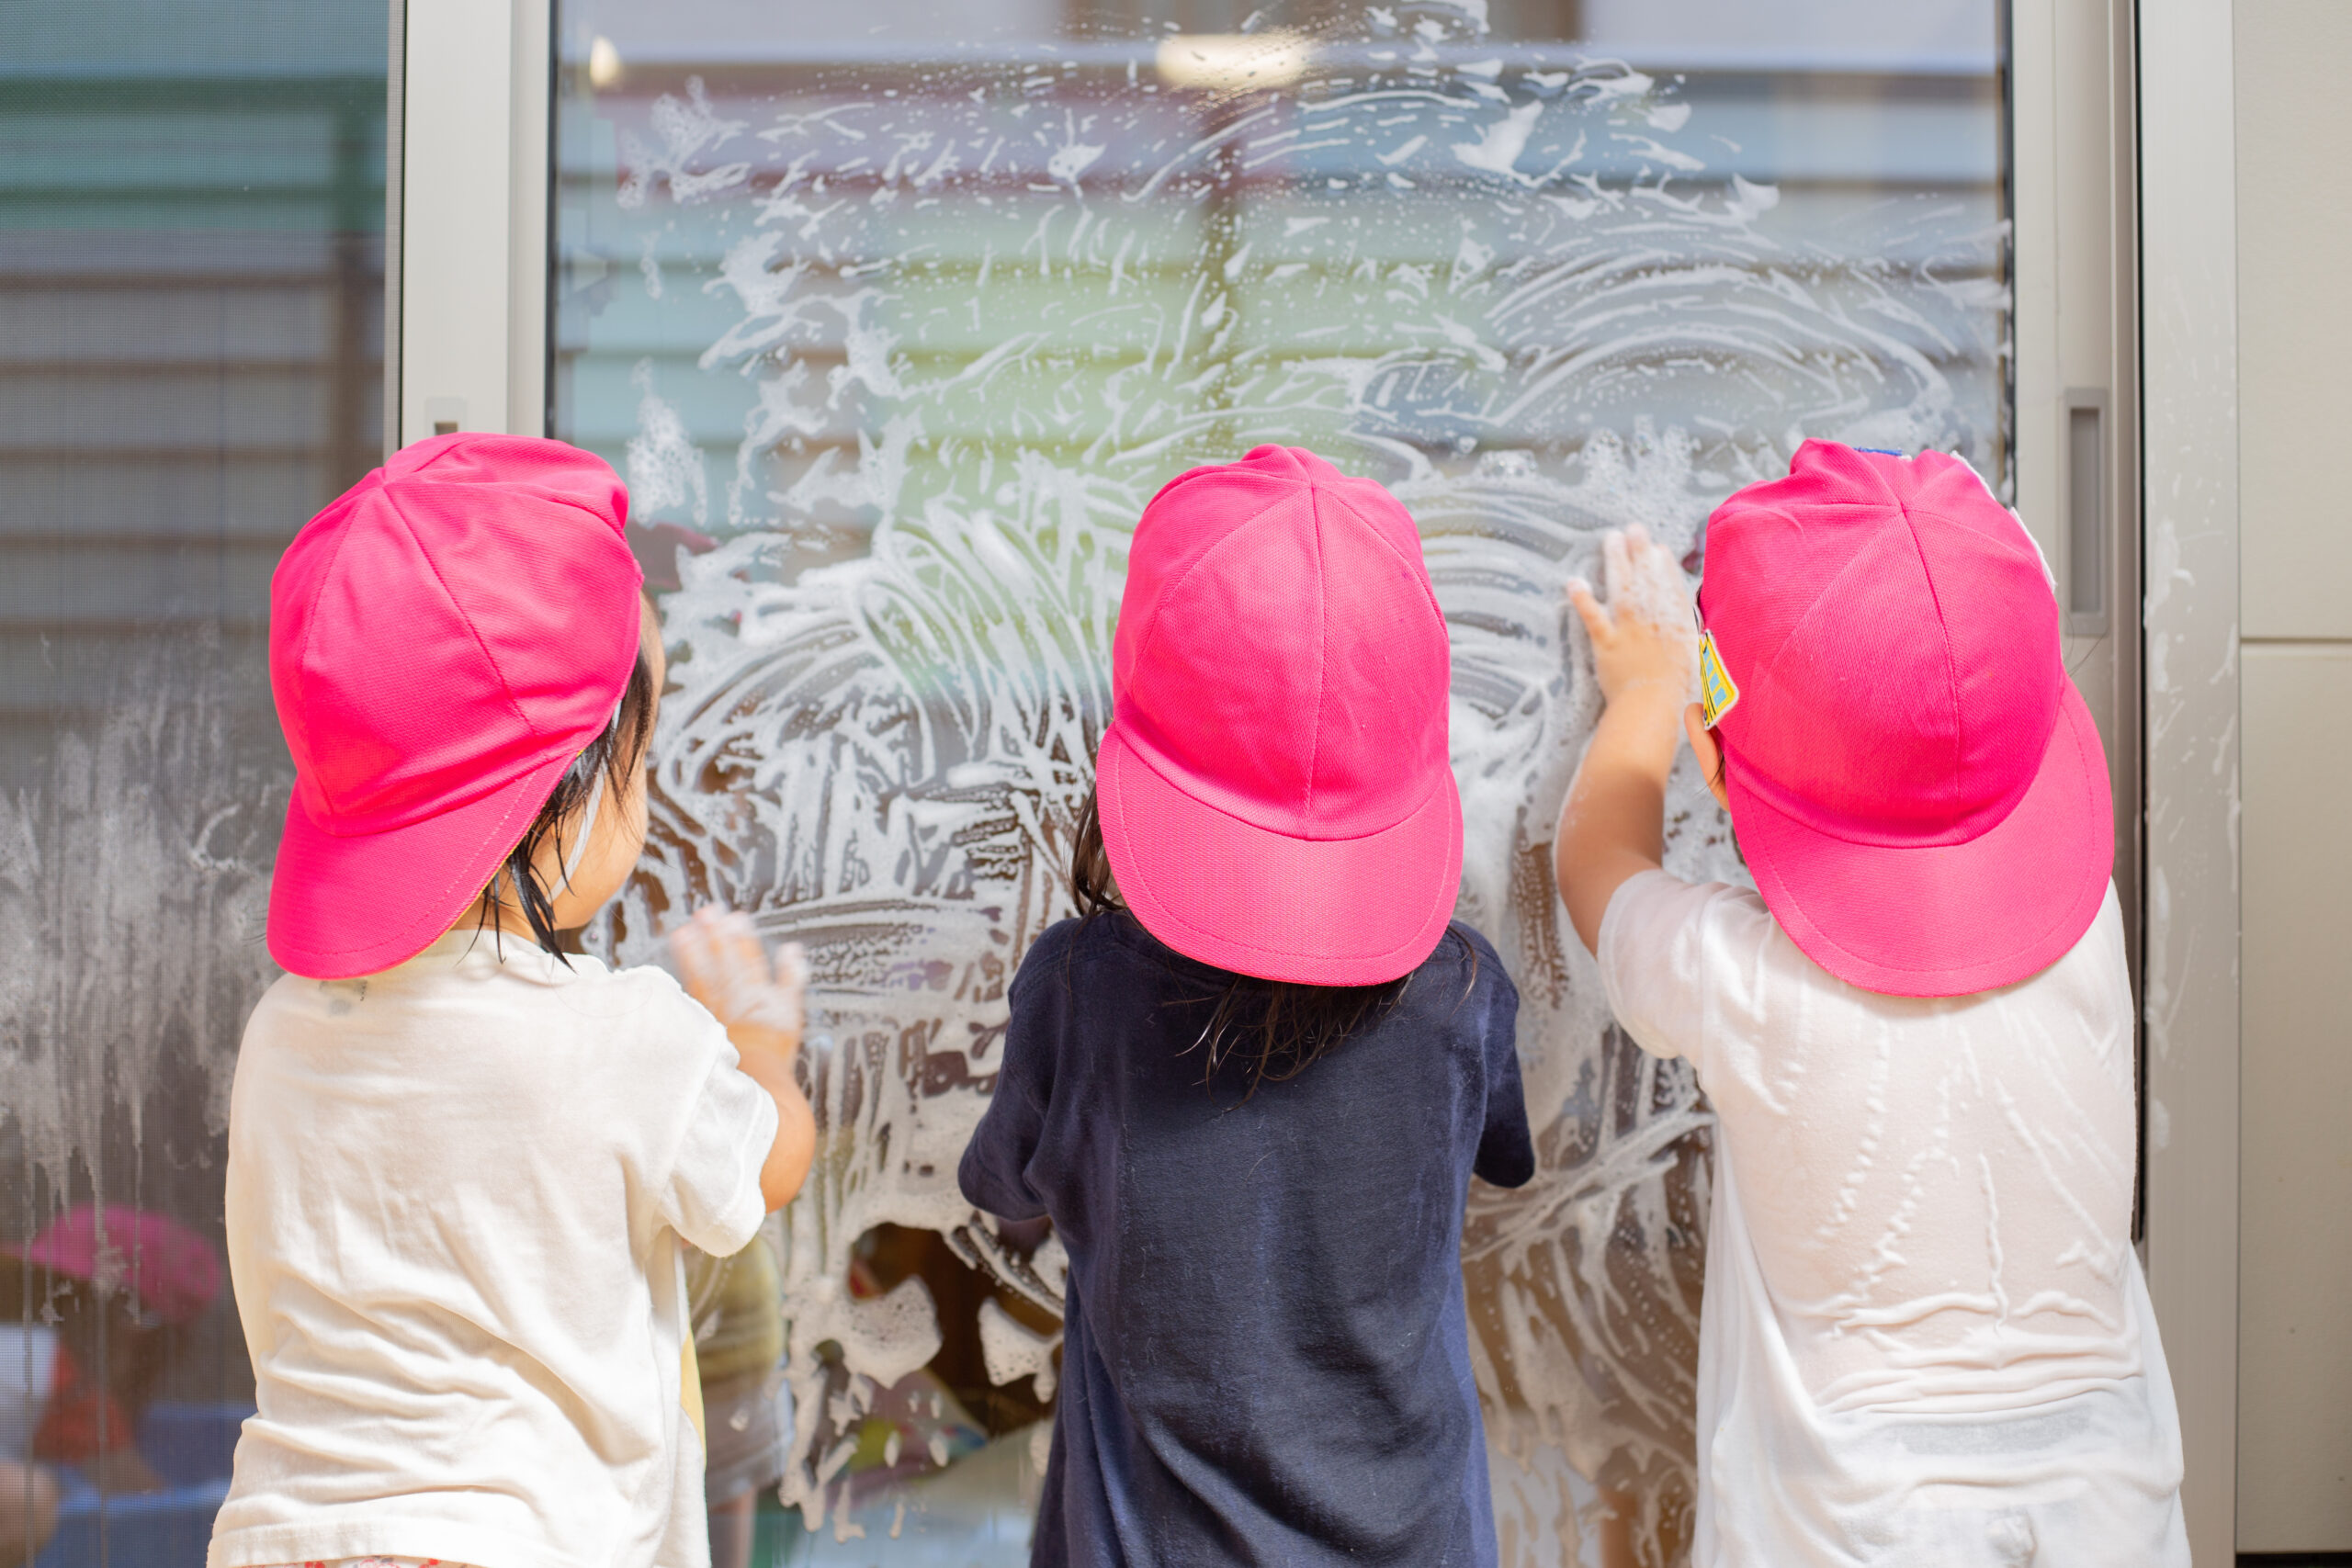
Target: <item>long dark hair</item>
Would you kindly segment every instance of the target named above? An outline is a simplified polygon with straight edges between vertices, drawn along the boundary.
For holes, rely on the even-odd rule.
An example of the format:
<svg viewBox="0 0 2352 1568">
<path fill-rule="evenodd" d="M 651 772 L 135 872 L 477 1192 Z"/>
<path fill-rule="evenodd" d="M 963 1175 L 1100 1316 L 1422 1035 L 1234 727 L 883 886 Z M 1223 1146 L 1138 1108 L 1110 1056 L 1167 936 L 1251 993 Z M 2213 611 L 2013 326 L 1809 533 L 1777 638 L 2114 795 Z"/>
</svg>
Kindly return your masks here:
<svg viewBox="0 0 2352 1568">
<path fill-rule="evenodd" d="M 1264 1082 L 1290 1080 L 1398 1003 L 1412 976 L 1369 986 L 1325 986 L 1271 980 L 1236 974 L 1221 987 L 1203 994 L 1194 1003 L 1209 1009 L 1205 1023 L 1194 1039 L 1194 1048 L 1205 1046 L 1204 1084 L 1212 1083 L 1221 1066 L 1237 1060 L 1246 1064 L 1250 1095 Z M 1069 871 L 1073 897 L 1082 921 L 1115 916 L 1126 909 L 1115 886 L 1102 836 L 1096 796 L 1091 790 L 1080 815 Z M 1449 926 L 1448 936 L 1460 940 Z"/>
<path fill-rule="evenodd" d="M 650 737 L 655 695 L 650 661 L 641 649 L 613 717 L 567 769 L 521 839 L 509 852 L 490 888 L 483 917 L 496 937 L 500 932 L 499 881 L 511 883 L 533 939 L 544 949 L 570 968 L 561 936 L 554 925 L 553 889 L 543 884 L 535 862 L 539 850 L 551 840 L 560 866 L 576 846 L 565 842 L 565 829 L 582 812 L 602 773 L 606 797 L 601 809 L 618 809 Z"/>
</svg>

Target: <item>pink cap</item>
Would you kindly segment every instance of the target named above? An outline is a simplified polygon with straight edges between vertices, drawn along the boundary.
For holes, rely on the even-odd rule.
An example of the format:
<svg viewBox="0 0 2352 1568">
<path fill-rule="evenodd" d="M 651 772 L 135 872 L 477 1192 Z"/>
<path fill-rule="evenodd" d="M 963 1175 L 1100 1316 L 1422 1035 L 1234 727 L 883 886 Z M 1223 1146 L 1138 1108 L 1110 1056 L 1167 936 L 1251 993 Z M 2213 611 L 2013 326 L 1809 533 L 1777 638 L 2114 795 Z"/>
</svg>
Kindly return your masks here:
<svg viewBox="0 0 2352 1568">
<path fill-rule="evenodd" d="M 298 773 L 271 889 L 267 942 L 286 969 L 322 979 L 371 974 L 405 961 L 430 944 L 483 889 L 574 759 L 611 719 L 639 654 L 639 568 L 624 538 L 628 493 L 608 464 L 553 440 L 468 433 L 434 438 L 402 449 L 309 522 L 288 547 L 273 575 L 269 665 L 277 707 Z"/>
<path fill-rule="evenodd" d="M 1939 452 L 1907 459 L 1814 440 L 1801 446 L 1787 478 L 1751 486 L 1727 499 L 1709 519 L 1701 606 L 1719 659 L 1740 697 L 1720 718 L 1732 815 L 1741 849 L 1769 908 L 1799 948 L 1831 975 L 1873 992 L 1950 997 L 1992 989 L 2035 975 L 2072 949 L 2101 908 L 2112 866 L 2111 791 L 2100 739 L 2062 662 L 2058 609 L 2038 547 L 1965 463 Z"/>
<path fill-rule="evenodd" d="M 1377 482 L 1346 477 L 1309 451 L 1266 446 L 1233 464 L 1195 468 L 1169 482 L 1147 507 L 1135 533 L 1114 654 L 1114 716 L 1099 752 L 1098 802 L 1105 846 L 1123 898 L 1149 932 L 1180 953 L 1245 975 L 1325 986 L 1384 983 L 1414 970 L 1436 946 L 1457 900 L 1463 840 L 1459 798 L 1448 760 L 1449 641 L 1409 513 Z"/>
<path fill-rule="evenodd" d="M 107 1205 L 104 1211 L 86 1203 L 68 1211 L 25 1247 L 6 1248 L 6 1254 L 68 1276 L 94 1282 L 107 1290 L 131 1291 L 142 1307 L 168 1325 L 193 1322 L 216 1297 L 221 1283 L 221 1266 L 211 1246 L 186 1225 L 169 1216 L 125 1205 Z"/>
</svg>

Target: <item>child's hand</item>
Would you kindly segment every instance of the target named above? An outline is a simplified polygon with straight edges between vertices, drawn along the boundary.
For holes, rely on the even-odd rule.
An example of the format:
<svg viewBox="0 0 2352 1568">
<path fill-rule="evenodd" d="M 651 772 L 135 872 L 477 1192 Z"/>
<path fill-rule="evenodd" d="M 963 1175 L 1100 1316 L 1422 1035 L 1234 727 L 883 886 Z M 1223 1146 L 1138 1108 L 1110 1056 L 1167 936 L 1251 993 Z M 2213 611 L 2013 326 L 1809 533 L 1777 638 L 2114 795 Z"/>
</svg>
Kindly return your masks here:
<svg viewBox="0 0 2352 1568">
<path fill-rule="evenodd" d="M 1604 700 L 1612 704 L 1630 690 L 1656 687 L 1678 707 L 1690 696 L 1697 667 L 1699 639 L 1690 588 L 1679 564 L 1637 525 L 1622 532 L 1611 529 L 1601 540 L 1607 605 L 1596 602 L 1589 582 L 1572 579 L 1566 591 L 1592 642 L 1597 676 Z"/>
<path fill-rule="evenodd" d="M 768 1049 L 797 1050 L 802 1037 L 807 969 L 805 951 L 798 943 L 786 943 L 777 950 L 773 965 L 748 917 L 706 906 L 670 935 L 671 949 L 687 991 L 719 1020 L 741 1047 L 742 1032 L 755 1032 Z"/>
<path fill-rule="evenodd" d="M 797 1080 L 794 1065 L 802 1038 L 807 968 L 805 952 L 798 943 L 784 943 L 771 959 L 746 915 L 704 907 L 669 938 L 685 988 L 722 1022 L 739 1053 L 741 1068 L 774 1099 L 777 1113 L 776 1134 L 759 1175 L 762 1196 L 771 1213 L 789 1202 L 800 1189 L 813 1160 L 817 1134 L 811 1109 Z"/>
</svg>

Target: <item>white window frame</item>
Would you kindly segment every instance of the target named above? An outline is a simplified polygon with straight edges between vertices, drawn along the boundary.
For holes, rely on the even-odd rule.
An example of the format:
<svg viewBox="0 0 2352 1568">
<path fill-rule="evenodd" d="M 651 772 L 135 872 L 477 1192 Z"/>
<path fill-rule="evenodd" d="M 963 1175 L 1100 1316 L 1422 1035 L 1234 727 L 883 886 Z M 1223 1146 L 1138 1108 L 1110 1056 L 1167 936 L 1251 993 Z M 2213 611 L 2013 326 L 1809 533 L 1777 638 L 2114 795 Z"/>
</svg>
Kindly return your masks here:
<svg viewBox="0 0 2352 1568">
<path fill-rule="evenodd" d="M 2151 1286 L 2182 1416 L 2187 1472 L 2183 1504 L 2197 1561 L 2213 1564 L 2235 1561 L 2240 1164 L 2239 574 L 2236 209 L 2233 6 L 2225 0 L 2137 0 L 2143 371 L 2146 574 L 2143 638 L 2155 679 L 2144 696 L 2149 906 L 2143 1004 L 2148 1042 L 2147 1249 Z"/>
<path fill-rule="evenodd" d="M 388 445 L 404 446 L 443 428 L 539 434 L 546 430 L 546 270 L 552 67 L 550 0 L 391 0 L 395 42 L 391 123 L 398 161 L 390 174 L 398 200 L 392 229 L 397 265 L 388 266 Z"/>
<path fill-rule="evenodd" d="M 2230 6 L 2203 0 L 2008 0 L 2015 295 L 2015 501 L 2052 562 L 2065 604 L 2080 566 L 2065 547 L 2069 408 L 2103 407 L 2105 633 L 2071 631 L 2067 657 L 2109 743 L 2118 806 L 2118 881 L 2140 950 L 2140 914 L 2147 913 L 2142 994 L 2148 1019 L 2143 1250 L 2182 1413 L 2188 1452 L 2187 1516 L 2199 1561 L 2229 1562 L 2234 1540 L 2238 1041 L 2235 680 L 2143 697 L 2142 649 L 2152 641 L 2187 667 L 2233 670 L 2237 562 Z M 390 0 L 393 47 L 387 378 L 387 447 L 424 439 L 443 427 L 543 434 L 548 420 L 547 297 L 552 51 L 551 0 Z M 2143 616 L 2143 557 L 2194 575 L 2198 592 L 2165 596 Z"/>
</svg>

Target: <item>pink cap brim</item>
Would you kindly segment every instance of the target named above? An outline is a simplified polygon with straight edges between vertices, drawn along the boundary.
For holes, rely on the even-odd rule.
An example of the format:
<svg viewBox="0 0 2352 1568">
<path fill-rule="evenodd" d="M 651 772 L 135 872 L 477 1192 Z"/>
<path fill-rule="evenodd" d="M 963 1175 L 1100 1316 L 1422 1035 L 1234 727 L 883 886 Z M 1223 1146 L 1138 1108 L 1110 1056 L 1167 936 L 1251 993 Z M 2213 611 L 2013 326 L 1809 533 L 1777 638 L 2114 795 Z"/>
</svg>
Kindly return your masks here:
<svg viewBox="0 0 2352 1568">
<path fill-rule="evenodd" d="M 1103 739 L 1098 764 L 1098 807 L 1105 846 L 1122 898 L 1149 932 L 1177 953 L 1227 970 L 1269 979 L 1328 986 L 1378 985 L 1411 972 L 1431 953 L 1451 919 L 1459 890 L 1464 833 L 1458 792 L 1450 771 L 1419 807 L 1392 827 L 1369 836 L 1344 840 L 1299 840 L 1253 825 L 1188 795 L 1155 771 L 1114 729 Z"/>
<path fill-rule="evenodd" d="M 560 755 L 481 799 L 413 825 L 378 834 L 337 837 L 315 826 L 296 797 L 289 805 L 272 885 L 268 918 L 268 947 L 275 961 L 292 973 L 318 979 L 342 979 L 381 972 L 407 960 L 431 944 L 473 902 L 528 827 L 573 759 Z"/>
<path fill-rule="evenodd" d="M 1964 844 L 1916 848 L 1860 844 L 1834 838 L 1791 817 L 1743 787 L 1736 756 L 1726 773 L 1731 810 L 1741 850 L 1769 909 L 1800 950 L 1831 975 L 1867 990 L 1897 996 L 1946 997 L 1995 989 L 2034 976 L 2070 952 L 2100 910 L 2111 874 L 2114 835 L 2111 787 L 2097 728 L 2077 692 L 2066 682 L 2057 721 L 2036 777 L 2016 807 L 1993 829 Z"/>
</svg>

